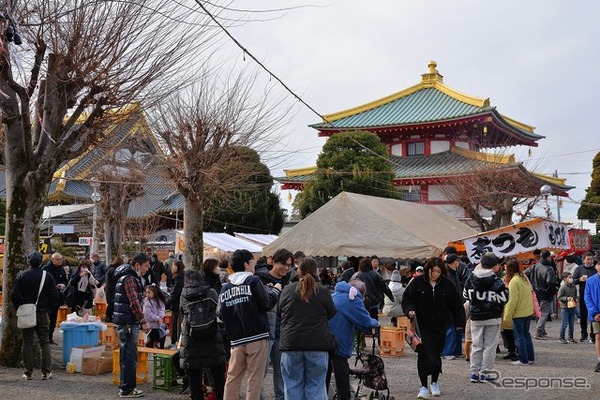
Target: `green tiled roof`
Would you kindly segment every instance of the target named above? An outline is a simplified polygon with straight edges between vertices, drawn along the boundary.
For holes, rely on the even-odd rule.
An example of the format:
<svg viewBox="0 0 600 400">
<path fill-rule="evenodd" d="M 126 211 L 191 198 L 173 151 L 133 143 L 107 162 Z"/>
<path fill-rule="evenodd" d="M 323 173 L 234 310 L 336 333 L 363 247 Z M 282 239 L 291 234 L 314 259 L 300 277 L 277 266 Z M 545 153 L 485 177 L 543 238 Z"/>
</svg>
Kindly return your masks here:
<svg viewBox="0 0 600 400">
<path fill-rule="evenodd" d="M 489 127 L 504 136 L 513 136 L 513 141 L 506 143 L 496 140 L 492 142 L 495 146 L 523 144 L 536 146 L 535 142 L 545 137 L 534 133 L 535 128 L 502 115 L 490 103 L 489 98 L 480 98 L 462 93 L 444 84 L 443 79 L 436 68 L 438 64 L 433 61 L 428 64 L 429 70 L 422 77 L 421 82 L 403 90 L 380 99 L 342 111 L 323 116 L 323 121 L 309 126 L 318 130 L 323 134 L 327 135 L 342 131 L 354 130 L 381 131 L 385 128 L 399 129 L 418 126 L 422 127 L 427 124 L 442 125 L 446 123 L 489 123 Z"/>
<path fill-rule="evenodd" d="M 393 167 L 396 179 L 422 178 L 446 176 L 463 175 L 485 166 L 486 162 L 463 156 L 450 151 L 448 151 L 425 156 L 414 156 L 408 157 L 390 156 L 390 161 Z"/>
<path fill-rule="evenodd" d="M 370 127 L 393 126 L 407 124 L 415 124 L 427 122 L 447 120 L 481 113 L 493 109 L 489 106 L 479 107 L 457 100 L 434 88 L 425 88 L 412 94 L 390 102 L 373 109 L 364 111 L 329 123 L 320 123 L 309 126 L 317 129 L 328 128 L 356 129 Z"/>
<path fill-rule="evenodd" d="M 426 156 L 414 156 L 408 157 L 390 156 L 390 162 L 392 165 L 396 180 L 409 179 L 422 179 L 466 175 L 482 169 L 490 162 L 480 160 L 462 155 L 452 151 L 447 151 Z M 289 177 L 285 177 L 273 178 L 280 183 L 300 183 L 307 182 L 313 179 L 314 174 L 308 174 Z M 507 169 L 520 169 L 523 173 L 540 182 L 549 183 L 539 176 L 531 174 L 523 167 L 521 163 L 514 162 L 510 163 L 502 164 L 501 167 Z M 569 190 L 574 186 L 562 185 L 556 182 L 551 182 L 554 187 L 564 190 Z"/>
</svg>

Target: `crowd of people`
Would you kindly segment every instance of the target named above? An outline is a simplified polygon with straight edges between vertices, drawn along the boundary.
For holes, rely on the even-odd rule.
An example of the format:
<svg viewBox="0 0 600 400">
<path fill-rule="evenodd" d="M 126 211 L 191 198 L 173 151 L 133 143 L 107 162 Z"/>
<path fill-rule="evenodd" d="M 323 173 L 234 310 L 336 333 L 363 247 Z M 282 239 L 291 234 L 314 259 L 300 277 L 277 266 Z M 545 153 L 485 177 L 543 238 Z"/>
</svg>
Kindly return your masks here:
<svg viewBox="0 0 600 400">
<path fill-rule="evenodd" d="M 82 260 L 73 272 L 63 266 L 63 256 L 56 252 L 45 265 L 39 252 L 27 255 L 28 268 L 17 277 L 11 299 L 16 309 L 23 304 L 36 303 L 37 325 L 22 330 L 24 379 L 33 379 L 33 339 L 37 336 L 41 350 L 42 379 L 51 379 L 49 345 L 53 343 L 58 307 L 66 302 L 81 315 L 91 312 L 95 292 L 102 287 L 108 304 L 106 320 L 114 323 L 120 342 L 120 397 L 141 397 L 145 394 L 136 387 L 137 343 L 140 328 L 146 335 L 146 346 L 175 349 L 174 364 L 184 383 L 181 391 L 196 400 L 205 398 L 204 381 L 208 381 L 216 399 L 238 400 L 245 379 L 245 399 L 327 399 L 331 374 L 335 377 L 335 391 L 339 400 L 351 400 L 349 360 L 356 344 L 355 332 L 379 327 L 378 317 L 382 312 L 395 326 L 399 317 L 407 316 L 421 339 L 417 356 L 417 372 L 420 382 L 418 398 L 424 399 L 441 395 L 440 378 L 444 361 L 465 358 L 469 361 L 468 381 L 475 383 L 494 380 L 494 365 L 501 338 L 508 352 L 505 357 L 516 367 L 536 363 L 534 340 L 547 340 L 546 321 L 559 311 L 561 316 L 560 344 L 575 343 L 575 318 L 580 318 L 580 341 L 594 340 L 598 363 L 594 371 L 600 370 L 600 314 L 600 258 L 591 253 L 583 254 L 581 265 L 570 255 L 558 269 L 550 251 L 542 250 L 537 261 L 527 268 L 513 258 L 499 259 L 492 253 L 484 253 L 475 265 L 460 258 L 454 247 L 447 247 L 440 257 L 431 257 L 421 265 L 392 270 L 389 281 L 383 277 L 379 257 L 349 258 L 337 276 L 325 267 L 319 272 L 317 259 L 283 249 L 256 261 L 248 250 L 236 250 L 225 264 L 214 259 L 206 259 L 200 269 L 188 268 L 171 254 L 164 264 L 155 256 L 137 253 L 130 259 L 115 257 L 107 267 L 96 253 L 88 260 Z M 262 386 L 270 364 L 272 368 L 273 393 L 265 393 Z M 164 324 L 167 308 L 172 311 L 171 326 Z M 532 321 L 536 323 L 534 336 L 529 333 Z M 231 272 L 224 278 L 225 267 Z M 198 323 L 199 312 L 204 320 Z"/>
</svg>

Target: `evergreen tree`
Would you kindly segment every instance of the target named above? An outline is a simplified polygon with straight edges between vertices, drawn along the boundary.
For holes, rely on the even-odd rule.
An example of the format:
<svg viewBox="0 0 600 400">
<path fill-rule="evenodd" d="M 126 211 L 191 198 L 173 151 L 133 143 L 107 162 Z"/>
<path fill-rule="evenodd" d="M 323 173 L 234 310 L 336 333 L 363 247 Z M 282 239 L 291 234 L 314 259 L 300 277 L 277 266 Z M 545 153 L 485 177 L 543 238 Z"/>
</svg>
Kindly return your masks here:
<svg viewBox="0 0 600 400">
<path fill-rule="evenodd" d="M 593 160 L 593 164 L 591 178 L 592 176 L 590 187 L 586 189 L 586 195 L 578 211 L 577 215 L 579 219 L 584 219 L 596 224 L 596 231 L 599 232 L 600 224 L 598 218 L 600 211 L 600 152 L 596 154 Z"/>
<path fill-rule="evenodd" d="M 297 200 L 300 216 L 303 218 L 316 210 L 338 194 L 343 191 L 380 197 L 393 198 L 399 198 L 399 194 L 393 186 L 394 173 L 390 164 L 386 147 L 381 143 L 377 135 L 369 132 L 356 131 L 335 134 L 329 138 L 317 160 L 317 170 L 314 180 L 308 183 L 307 187 L 298 195 Z"/>
</svg>

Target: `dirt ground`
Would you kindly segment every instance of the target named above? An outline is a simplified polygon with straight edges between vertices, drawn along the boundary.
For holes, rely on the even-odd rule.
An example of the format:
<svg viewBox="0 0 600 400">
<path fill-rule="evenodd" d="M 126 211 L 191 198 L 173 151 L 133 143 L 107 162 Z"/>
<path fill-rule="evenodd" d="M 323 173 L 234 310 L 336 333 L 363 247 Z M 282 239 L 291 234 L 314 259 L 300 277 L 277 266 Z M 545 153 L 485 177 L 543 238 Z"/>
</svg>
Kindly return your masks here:
<svg viewBox="0 0 600 400">
<path fill-rule="evenodd" d="M 559 319 L 546 324 L 550 339 L 544 340 L 534 340 L 536 363 L 531 366 L 513 367 L 509 361 L 503 360 L 504 351 L 497 356 L 496 367 L 502 384 L 479 383 L 475 384 L 469 382 L 468 363 L 463 359 L 443 361 L 443 374 L 440 379 L 441 398 L 450 399 L 532 399 L 536 400 L 567 399 L 598 399 L 600 374 L 593 372 L 597 361 L 594 350 L 594 345 L 590 343 L 562 344 L 558 343 Z M 78 374 L 67 374 L 66 369 L 62 362 L 62 337 L 60 332 L 56 330 L 55 339 L 59 342 L 59 346 L 52 346 L 53 362 L 53 380 L 41 381 L 41 371 L 35 371 L 33 381 L 21 381 L 22 369 L 0 368 L 0 399 L 22 400 L 33 399 L 70 398 L 93 400 L 118 398 L 118 387 L 112 384 L 112 375 L 93 376 Z M 391 394 L 397 399 L 408 399 L 417 397 L 419 382 L 416 370 L 416 355 L 407 349 L 402 357 L 384 357 L 385 369 Z M 186 395 L 179 395 L 177 389 L 170 392 L 152 389 L 152 366 L 150 362 L 150 378 L 148 383 L 141 384 L 137 387 L 146 392 L 146 398 L 155 399 L 187 399 Z M 265 379 L 266 394 L 272 393 L 272 378 L 270 374 Z M 367 399 L 372 390 L 364 389 L 361 392 Z M 579 330 L 576 325 L 576 339 Z M 268 394 L 267 399 L 273 398 Z"/>
</svg>

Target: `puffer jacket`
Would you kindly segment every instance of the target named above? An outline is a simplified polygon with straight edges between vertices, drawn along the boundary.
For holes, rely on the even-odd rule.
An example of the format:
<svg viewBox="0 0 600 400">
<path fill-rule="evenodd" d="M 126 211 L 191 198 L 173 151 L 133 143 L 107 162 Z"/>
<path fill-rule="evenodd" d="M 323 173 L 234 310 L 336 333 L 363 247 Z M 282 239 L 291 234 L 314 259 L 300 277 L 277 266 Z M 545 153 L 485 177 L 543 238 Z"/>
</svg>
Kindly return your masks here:
<svg viewBox="0 0 600 400">
<path fill-rule="evenodd" d="M 280 351 L 333 351 L 336 346 L 327 322 L 335 315 L 336 309 L 328 289 L 317 284 L 317 292 L 312 294 L 308 303 L 302 300 L 298 288 L 299 282 L 294 282 L 284 288 L 279 300 L 278 311 L 281 321 Z"/>
<path fill-rule="evenodd" d="M 137 286 L 138 300 L 142 305 L 142 295 L 143 289 L 139 278 L 137 274 L 129 264 L 123 264 L 115 270 L 115 278 L 117 282 L 115 289 L 115 298 L 114 305 L 113 322 L 118 325 L 133 325 L 139 323 L 139 322 L 131 310 L 123 285 L 124 279 L 134 279 Z"/>
<path fill-rule="evenodd" d="M 386 297 L 384 299 L 384 306 L 382 311 L 385 316 L 390 317 L 396 317 L 404 315 L 401 304 L 404 291 L 404 288 L 400 282 L 393 282 L 393 281 L 389 283 L 389 287 L 394 297 L 394 301 L 392 301 Z"/>
<path fill-rule="evenodd" d="M 182 359 L 181 363 L 189 369 L 196 370 L 204 368 L 211 368 L 224 365 L 226 361 L 226 354 L 222 335 L 219 329 L 213 337 L 202 340 L 195 340 L 190 337 L 188 329 L 186 329 L 189 312 L 189 307 L 191 303 L 199 300 L 204 297 L 212 298 L 217 302 L 218 296 L 215 290 L 211 288 L 206 284 L 197 284 L 184 287 L 182 291 L 180 305 L 180 312 L 182 316 L 181 347 L 183 348 L 181 354 Z"/>
<path fill-rule="evenodd" d="M 473 321 L 501 318 L 504 309 L 504 305 L 508 302 L 508 290 L 505 285 L 503 280 L 498 277 L 491 269 L 484 269 L 478 266 L 473 272 L 467 281 L 463 293 L 463 297 L 470 302 L 470 316 Z"/>
</svg>

